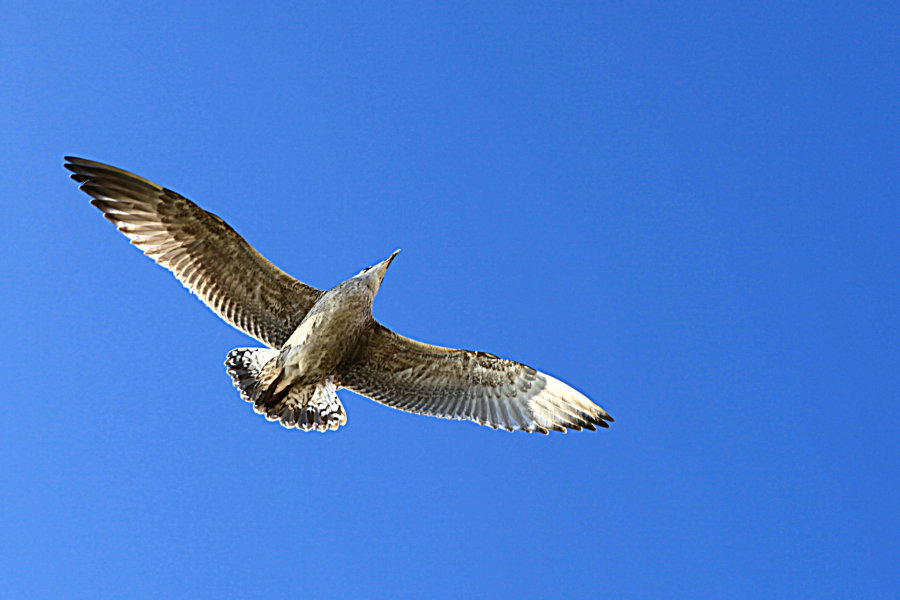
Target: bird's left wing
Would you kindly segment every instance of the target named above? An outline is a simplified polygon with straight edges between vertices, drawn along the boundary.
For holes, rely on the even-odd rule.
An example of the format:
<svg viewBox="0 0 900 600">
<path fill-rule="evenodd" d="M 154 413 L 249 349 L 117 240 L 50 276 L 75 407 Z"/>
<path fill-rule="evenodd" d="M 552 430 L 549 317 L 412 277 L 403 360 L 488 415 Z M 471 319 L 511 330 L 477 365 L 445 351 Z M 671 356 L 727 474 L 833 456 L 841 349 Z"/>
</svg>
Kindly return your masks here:
<svg viewBox="0 0 900 600">
<path fill-rule="evenodd" d="M 421 343 L 398 334 L 372 320 L 364 333 L 356 352 L 339 367 L 336 378 L 343 387 L 394 408 L 410 412 L 449 419 L 467 420 L 495 428 L 545 433 L 549 430 L 559 431 L 588 429 L 594 430 L 596 426 L 606 427 L 613 417 L 582 394 L 565 383 L 525 365 L 484 353 L 447 348 Z"/>
<path fill-rule="evenodd" d="M 169 270 L 192 292 L 228 323 L 273 348 L 281 348 L 322 292 L 295 279 L 271 263 L 253 248 L 221 218 L 204 210 L 187 198 L 136 175 L 108 165 L 80 158 L 67 157 L 65 167 L 73 172 L 72 179 L 80 183 L 80 188 L 94 199 L 90 202 L 144 253 Z"/>
</svg>

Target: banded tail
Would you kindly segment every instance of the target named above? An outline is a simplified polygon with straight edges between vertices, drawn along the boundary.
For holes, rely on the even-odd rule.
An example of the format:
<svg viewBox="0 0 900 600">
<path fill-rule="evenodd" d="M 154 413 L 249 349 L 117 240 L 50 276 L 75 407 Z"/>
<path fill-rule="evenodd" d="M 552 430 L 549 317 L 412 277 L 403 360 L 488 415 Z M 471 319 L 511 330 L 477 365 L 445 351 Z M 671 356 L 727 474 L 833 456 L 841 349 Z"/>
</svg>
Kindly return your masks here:
<svg viewBox="0 0 900 600">
<path fill-rule="evenodd" d="M 298 428 L 305 431 L 313 429 L 320 431 L 335 430 L 346 423 L 347 418 L 334 386 L 330 381 L 314 385 L 281 385 L 282 368 L 277 363 L 278 351 L 267 348 L 236 348 L 227 355 L 225 363 L 228 372 L 244 400 L 253 403 L 255 412 L 263 415 L 270 421 L 278 420 L 285 428 Z"/>
</svg>

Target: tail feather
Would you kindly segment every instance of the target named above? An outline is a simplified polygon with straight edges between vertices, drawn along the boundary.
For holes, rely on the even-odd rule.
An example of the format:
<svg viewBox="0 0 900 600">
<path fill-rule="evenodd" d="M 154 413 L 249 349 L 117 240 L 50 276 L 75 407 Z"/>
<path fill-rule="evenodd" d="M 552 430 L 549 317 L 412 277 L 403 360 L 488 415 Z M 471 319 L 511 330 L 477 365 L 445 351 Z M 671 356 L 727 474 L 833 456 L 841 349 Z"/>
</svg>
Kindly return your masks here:
<svg viewBox="0 0 900 600">
<path fill-rule="evenodd" d="M 346 422 L 346 414 L 331 381 L 313 385 L 281 385 L 282 368 L 277 364 L 278 351 L 266 348 L 238 348 L 229 353 L 225 362 L 228 372 L 244 400 L 253 403 L 255 412 L 263 415 L 270 421 L 278 420 L 285 428 L 297 428 L 307 431 L 313 429 L 320 431 L 335 430 Z"/>
<path fill-rule="evenodd" d="M 277 362 L 278 351 L 266 348 L 238 348 L 233 350 L 227 355 L 225 363 L 228 373 L 232 378 L 233 383 L 239 390 L 242 398 L 249 402 L 255 402 L 276 380 L 280 372 Z"/>
</svg>

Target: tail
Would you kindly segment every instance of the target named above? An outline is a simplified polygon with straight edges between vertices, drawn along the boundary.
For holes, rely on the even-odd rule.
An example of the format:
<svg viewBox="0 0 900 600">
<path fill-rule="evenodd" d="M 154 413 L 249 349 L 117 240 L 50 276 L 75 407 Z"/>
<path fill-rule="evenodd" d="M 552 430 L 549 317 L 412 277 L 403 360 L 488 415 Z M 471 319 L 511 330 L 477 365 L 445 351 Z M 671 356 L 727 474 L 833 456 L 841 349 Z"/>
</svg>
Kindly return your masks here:
<svg viewBox="0 0 900 600">
<path fill-rule="evenodd" d="M 254 410 L 271 421 L 278 420 L 285 428 L 298 428 L 306 431 L 313 429 L 320 431 L 335 430 L 346 423 L 346 415 L 331 380 L 313 385 L 281 385 L 282 368 L 277 364 L 278 351 L 266 348 L 237 348 L 228 354 L 225 363 L 227 370 L 243 399 L 254 404 Z"/>
</svg>

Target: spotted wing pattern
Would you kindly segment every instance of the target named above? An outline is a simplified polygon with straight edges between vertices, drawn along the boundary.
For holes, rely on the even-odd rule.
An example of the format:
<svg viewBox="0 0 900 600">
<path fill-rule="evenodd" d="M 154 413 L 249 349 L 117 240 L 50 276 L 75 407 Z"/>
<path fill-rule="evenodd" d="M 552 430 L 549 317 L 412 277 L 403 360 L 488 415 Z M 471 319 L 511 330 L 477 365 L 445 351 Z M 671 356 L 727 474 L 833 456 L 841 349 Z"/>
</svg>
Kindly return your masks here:
<svg viewBox="0 0 900 600">
<path fill-rule="evenodd" d="M 425 344 L 402 336 L 373 321 L 367 329 L 356 352 L 340 366 L 337 378 L 342 386 L 389 406 L 405 411 L 448 419 L 467 420 L 495 428 L 545 433 L 549 430 L 559 431 L 588 429 L 595 430 L 596 426 L 607 427 L 613 417 L 582 394 L 559 380 L 525 365 L 484 353 L 446 348 Z"/>
<path fill-rule="evenodd" d="M 228 323 L 273 348 L 282 346 L 323 291 L 299 282 L 271 263 L 254 249 L 221 218 L 204 210 L 187 198 L 131 173 L 105 164 L 79 158 L 66 157 L 66 168 L 73 172 L 72 179 L 80 183 L 80 189 L 93 198 L 91 203 L 144 253 L 172 272 L 181 283 Z"/>
</svg>

